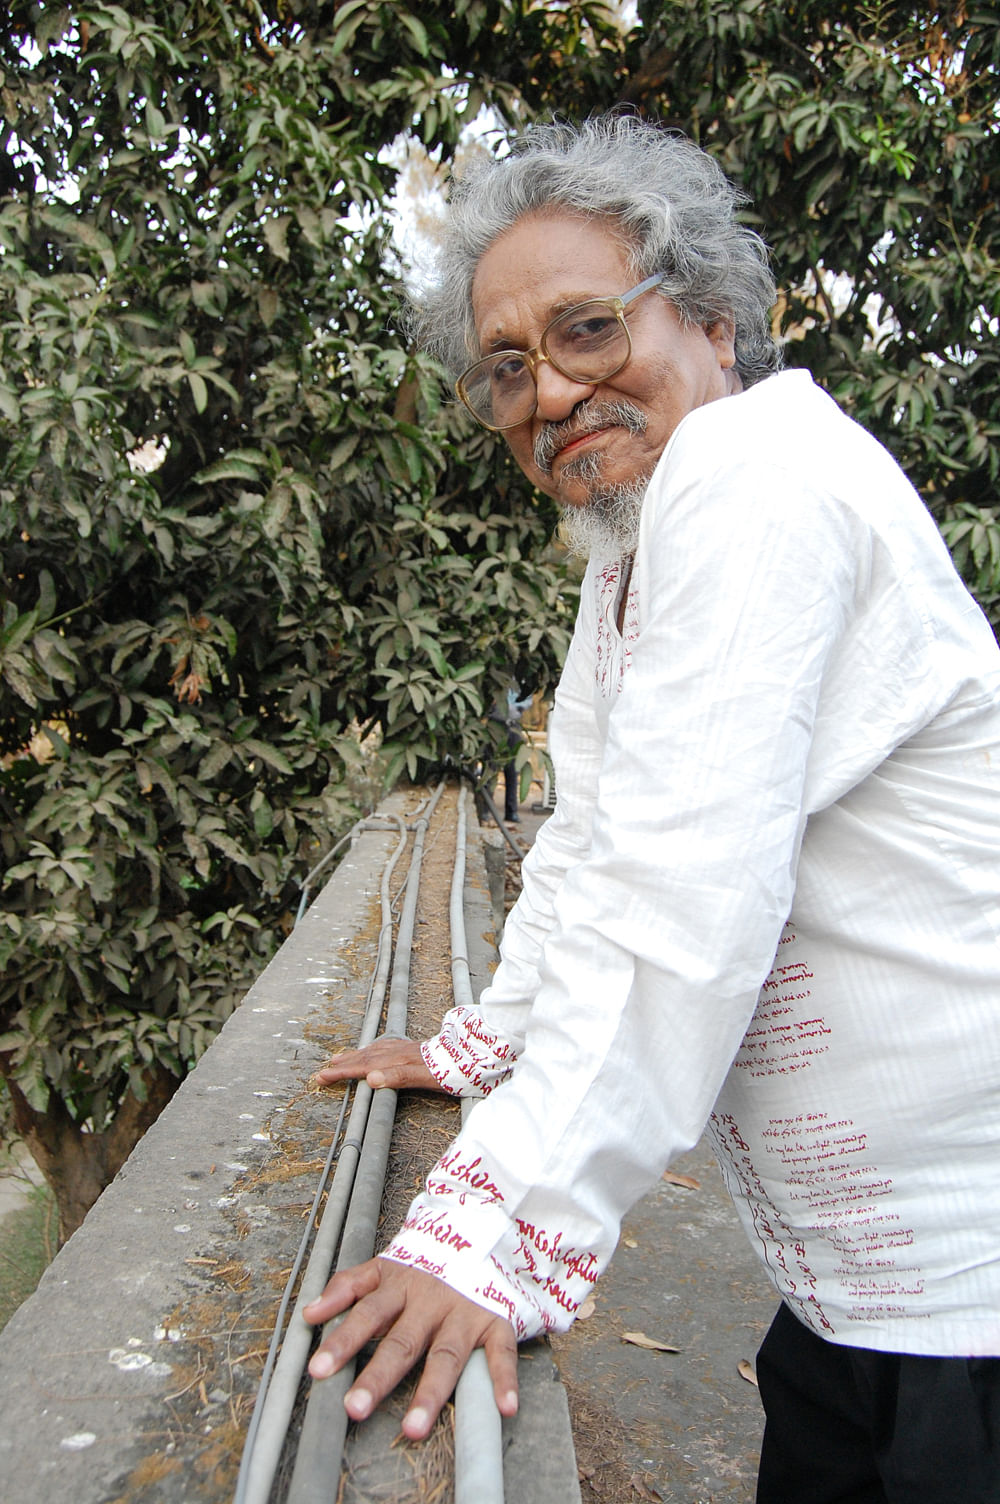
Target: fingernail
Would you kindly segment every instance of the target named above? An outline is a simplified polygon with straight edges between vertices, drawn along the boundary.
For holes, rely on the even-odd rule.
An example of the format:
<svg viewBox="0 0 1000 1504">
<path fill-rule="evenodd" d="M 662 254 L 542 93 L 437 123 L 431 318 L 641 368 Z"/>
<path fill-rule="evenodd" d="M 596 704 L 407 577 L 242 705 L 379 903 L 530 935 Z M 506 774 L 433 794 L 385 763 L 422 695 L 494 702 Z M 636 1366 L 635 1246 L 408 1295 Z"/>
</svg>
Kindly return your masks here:
<svg viewBox="0 0 1000 1504">
<path fill-rule="evenodd" d="M 349 1391 L 345 1397 L 345 1406 L 354 1419 L 359 1420 L 366 1419 L 372 1408 L 372 1397 L 369 1391 L 362 1388 L 357 1388 Z"/>
<path fill-rule="evenodd" d="M 315 1378 L 321 1379 L 329 1377 L 334 1371 L 334 1360 L 328 1352 L 320 1351 L 314 1355 L 309 1364 L 309 1372 Z"/>
<path fill-rule="evenodd" d="M 404 1418 L 404 1426 L 408 1427 L 410 1432 L 415 1435 L 422 1435 L 427 1431 L 429 1422 L 428 1412 L 422 1407 L 416 1407 L 407 1412 Z"/>
</svg>

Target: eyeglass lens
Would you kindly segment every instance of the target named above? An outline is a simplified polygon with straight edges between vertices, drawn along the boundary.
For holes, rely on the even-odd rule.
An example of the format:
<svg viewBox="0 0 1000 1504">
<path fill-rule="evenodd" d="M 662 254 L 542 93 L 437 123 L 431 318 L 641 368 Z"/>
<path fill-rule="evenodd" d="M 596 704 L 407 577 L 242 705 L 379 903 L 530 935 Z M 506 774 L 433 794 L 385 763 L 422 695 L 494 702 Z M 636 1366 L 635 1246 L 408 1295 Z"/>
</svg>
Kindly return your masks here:
<svg viewBox="0 0 1000 1504">
<path fill-rule="evenodd" d="M 560 372 L 571 380 L 594 383 L 615 373 L 627 360 L 630 350 L 629 336 L 619 315 L 604 302 L 596 301 L 571 308 L 547 325 L 539 349 Z M 477 363 L 463 377 L 463 391 L 466 400 L 481 420 L 496 428 L 511 427 L 531 416 L 536 400 L 536 380 L 528 361 L 512 351 L 502 351 Z"/>
</svg>

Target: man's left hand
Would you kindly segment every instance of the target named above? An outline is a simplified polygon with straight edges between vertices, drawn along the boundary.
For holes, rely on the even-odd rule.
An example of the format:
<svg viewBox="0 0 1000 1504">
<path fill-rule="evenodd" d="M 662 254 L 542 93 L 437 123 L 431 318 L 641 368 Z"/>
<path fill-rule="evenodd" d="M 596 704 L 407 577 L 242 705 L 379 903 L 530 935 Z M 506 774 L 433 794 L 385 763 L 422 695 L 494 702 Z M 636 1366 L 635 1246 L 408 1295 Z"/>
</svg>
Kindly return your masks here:
<svg viewBox="0 0 1000 1504">
<path fill-rule="evenodd" d="M 401 1427 L 410 1440 L 424 1440 L 451 1394 L 470 1354 L 478 1345 L 484 1348 L 498 1410 L 505 1417 L 517 1413 L 517 1343 L 511 1323 L 452 1290 L 442 1280 L 386 1259 L 376 1258 L 335 1275 L 317 1300 L 305 1308 L 305 1319 L 315 1326 L 347 1310 L 348 1314 L 324 1339 L 309 1363 L 309 1373 L 318 1380 L 336 1373 L 373 1338 L 382 1338 L 376 1351 L 345 1397 L 345 1407 L 353 1420 L 364 1420 L 426 1352 L 422 1375 Z"/>
</svg>

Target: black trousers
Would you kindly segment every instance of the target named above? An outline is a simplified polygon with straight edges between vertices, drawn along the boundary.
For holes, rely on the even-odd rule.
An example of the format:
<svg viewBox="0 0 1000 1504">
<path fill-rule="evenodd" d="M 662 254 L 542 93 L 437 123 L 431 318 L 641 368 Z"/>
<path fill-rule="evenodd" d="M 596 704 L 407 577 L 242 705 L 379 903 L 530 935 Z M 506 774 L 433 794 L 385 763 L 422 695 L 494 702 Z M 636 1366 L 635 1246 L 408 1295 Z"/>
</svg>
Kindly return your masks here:
<svg viewBox="0 0 1000 1504">
<path fill-rule="evenodd" d="M 914 1357 L 835 1345 L 816 1336 L 782 1305 L 758 1353 L 757 1374 L 766 1417 L 756 1504 L 1000 1504 L 1000 1358 Z"/>
</svg>

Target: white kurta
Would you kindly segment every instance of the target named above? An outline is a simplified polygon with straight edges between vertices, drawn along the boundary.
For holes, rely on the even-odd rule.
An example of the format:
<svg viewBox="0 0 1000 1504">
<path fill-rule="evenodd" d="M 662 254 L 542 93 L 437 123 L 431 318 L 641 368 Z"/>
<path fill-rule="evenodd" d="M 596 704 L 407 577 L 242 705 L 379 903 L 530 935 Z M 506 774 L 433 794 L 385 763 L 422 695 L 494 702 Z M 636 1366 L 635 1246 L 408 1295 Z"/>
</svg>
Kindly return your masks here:
<svg viewBox="0 0 1000 1504">
<path fill-rule="evenodd" d="M 1000 656 L 988 625 L 960 582 L 930 516 L 889 455 L 798 371 L 696 410 L 676 429 L 648 489 L 623 639 L 613 624 L 617 568 L 589 571 L 550 730 L 559 802 L 524 865 L 524 892 L 507 924 L 501 963 L 476 1020 L 455 1009 L 424 1058 L 451 1089 L 487 1094 L 431 1176 L 386 1256 L 429 1271 L 512 1320 L 520 1337 L 567 1325 L 612 1252 L 623 1213 L 709 1125 L 743 1223 L 782 1296 L 814 1331 L 839 1343 L 920 1354 L 1000 1354 Z"/>
</svg>

